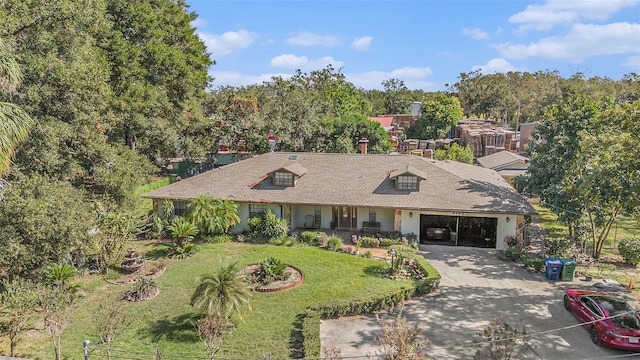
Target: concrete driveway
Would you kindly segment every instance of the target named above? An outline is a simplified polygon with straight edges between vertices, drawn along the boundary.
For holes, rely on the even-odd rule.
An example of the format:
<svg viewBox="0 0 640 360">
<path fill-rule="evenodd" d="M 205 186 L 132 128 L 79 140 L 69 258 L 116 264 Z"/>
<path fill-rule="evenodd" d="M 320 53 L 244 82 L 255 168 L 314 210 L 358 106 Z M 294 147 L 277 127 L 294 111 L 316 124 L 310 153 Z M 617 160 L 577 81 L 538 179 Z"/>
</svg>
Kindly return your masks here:
<svg viewBox="0 0 640 360">
<path fill-rule="evenodd" d="M 429 340 L 427 350 L 428 356 L 434 359 L 468 359 L 473 357 L 478 347 L 473 341 L 476 334 L 487 327 L 491 318 L 499 315 L 512 326 L 519 322 L 525 326 L 533 345 L 526 358 L 552 360 L 623 358 L 640 358 L 632 353 L 596 346 L 591 342 L 588 331 L 581 326 L 575 316 L 563 308 L 562 298 L 565 290 L 569 288 L 597 289 L 593 286 L 596 281 L 587 282 L 577 278 L 570 282 L 546 280 L 544 274 L 532 274 L 512 263 L 497 258 L 495 250 L 440 246 L 424 246 L 420 252 L 442 275 L 439 290 L 420 298 L 409 301 L 404 305 L 403 314 L 412 325 L 417 324 L 420 330 L 420 336 Z M 374 314 L 333 320 L 324 320 L 321 324 L 321 342 L 323 349 L 338 348 L 343 358 L 365 358 L 369 355 L 376 355 L 375 333 L 381 328 Z M 383 319 L 388 319 L 397 314 L 397 312 L 378 314 Z M 620 294 L 628 297 L 624 288 L 620 287 Z M 616 287 L 609 292 L 618 292 Z"/>
</svg>

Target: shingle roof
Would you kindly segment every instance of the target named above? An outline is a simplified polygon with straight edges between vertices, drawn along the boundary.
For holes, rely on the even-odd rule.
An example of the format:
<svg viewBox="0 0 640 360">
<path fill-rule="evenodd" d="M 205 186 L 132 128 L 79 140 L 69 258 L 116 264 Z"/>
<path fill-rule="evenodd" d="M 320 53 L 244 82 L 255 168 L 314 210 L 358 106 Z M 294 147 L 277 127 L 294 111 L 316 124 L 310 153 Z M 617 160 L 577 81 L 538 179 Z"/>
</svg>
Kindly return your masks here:
<svg viewBox="0 0 640 360">
<path fill-rule="evenodd" d="M 477 161 L 479 165 L 485 168 L 494 169 L 515 163 L 520 162 L 528 162 L 528 158 L 508 151 L 500 151 L 489 155 L 477 158 Z"/>
<path fill-rule="evenodd" d="M 371 207 L 441 211 L 498 213 L 519 214 L 532 214 L 536 211 L 495 171 L 467 164 L 450 161 L 438 161 L 410 155 L 378 155 L 314 153 L 297 153 L 296 161 L 289 158 L 292 153 L 274 152 L 261 155 L 208 171 L 155 190 L 142 195 L 147 198 L 184 200 L 204 195 L 241 202 Z M 395 171 L 410 168 L 425 175 L 417 192 L 397 191 L 389 175 Z M 292 187 L 274 186 L 266 174 L 296 163 L 308 170 Z"/>
<path fill-rule="evenodd" d="M 283 169 L 292 173 L 295 175 L 300 176 L 306 174 L 307 170 L 307 169 L 303 167 L 303 166 L 296 162 L 296 163 L 291 164 L 282 168 Z"/>
</svg>

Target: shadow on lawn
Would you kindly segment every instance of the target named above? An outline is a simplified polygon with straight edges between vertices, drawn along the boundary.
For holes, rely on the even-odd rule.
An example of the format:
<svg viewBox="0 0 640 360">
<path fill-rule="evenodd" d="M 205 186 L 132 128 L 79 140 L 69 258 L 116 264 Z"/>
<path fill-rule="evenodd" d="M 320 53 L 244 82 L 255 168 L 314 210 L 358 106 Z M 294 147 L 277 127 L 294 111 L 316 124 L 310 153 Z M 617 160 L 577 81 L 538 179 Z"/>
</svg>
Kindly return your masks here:
<svg viewBox="0 0 640 360">
<path fill-rule="evenodd" d="M 363 270 L 366 275 L 369 276 L 382 278 L 387 277 L 388 271 L 388 267 L 384 265 L 372 265 L 374 266 L 369 266 L 365 268 Z"/>
<path fill-rule="evenodd" d="M 164 319 L 151 323 L 149 327 L 146 331 L 147 335 L 151 337 L 153 342 L 156 343 L 163 339 L 176 342 L 186 342 L 193 343 L 200 342 L 194 324 L 198 317 L 193 314 L 184 314 L 170 319 Z"/>
<path fill-rule="evenodd" d="M 163 242 L 161 243 L 155 243 L 151 245 L 152 247 L 151 249 L 146 251 L 145 254 L 145 258 L 151 260 L 158 260 L 162 258 L 166 257 L 169 242 Z"/>
</svg>

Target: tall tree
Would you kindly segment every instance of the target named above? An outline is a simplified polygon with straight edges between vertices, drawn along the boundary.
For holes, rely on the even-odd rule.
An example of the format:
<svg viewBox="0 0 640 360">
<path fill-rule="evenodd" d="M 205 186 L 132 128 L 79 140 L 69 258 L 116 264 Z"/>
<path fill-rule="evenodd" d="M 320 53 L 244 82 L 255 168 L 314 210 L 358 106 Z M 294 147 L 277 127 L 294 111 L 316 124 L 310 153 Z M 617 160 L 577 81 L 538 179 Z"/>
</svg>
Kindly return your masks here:
<svg viewBox="0 0 640 360">
<path fill-rule="evenodd" d="M 462 110 L 459 100 L 455 97 L 449 96 L 440 92 L 426 95 L 421 106 L 421 117 L 415 125 L 408 128 L 406 132 L 407 137 L 421 139 L 434 139 L 443 138 L 446 134 L 462 117 Z"/>
<path fill-rule="evenodd" d="M 408 89 L 402 80 L 395 78 L 391 78 L 382 82 L 384 89 L 384 102 L 385 110 L 384 114 L 403 114 L 407 113 L 411 102 L 410 98 L 408 96 Z"/>
<path fill-rule="evenodd" d="M 549 115 L 549 119 L 539 125 L 538 130 L 545 142 L 535 147 L 531 157 L 528 186 L 533 193 L 538 194 L 546 205 L 550 207 L 569 228 L 571 236 L 575 237 L 580 226 L 586 225 L 589 230 L 589 239 L 592 243 L 592 256 L 599 257 L 605 240 L 617 216 L 622 213 L 633 214 L 639 207 L 638 191 L 640 186 L 634 174 L 640 171 L 637 148 L 633 144 L 637 138 L 634 134 L 634 127 L 638 120 L 640 102 L 612 104 L 600 103 L 586 98 L 579 98 L 573 101 L 557 106 Z"/>
<path fill-rule="evenodd" d="M 21 81 L 23 76 L 20 67 L 10 52 L 8 47 L 0 37 L 0 179 L 8 172 L 15 149 L 20 142 L 24 141 L 28 134 L 33 122 L 31 118 L 26 112 L 16 105 L 9 102 L 5 102 L 5 97 L 9 97 L 14 92 Z M 0 184 L 0 189 L 2 189 L 2 184 Z"/>
<path fill-rule="evenodd" d="M 185 144 L 181 137 L 190 125 L 204 122 L 200 105 L 209 82 L 208 68 L 212 63 L 203 43 L 189 23 L 197 18 L 197 14 L 187 12 L 188 6 L 184 0 L 136 1 L 110 0 L 107 9 L 112 26 L 105 49 L 111 70 L 109 82 L 114 94 L 115 123 L 109 134 L 118 138 L 132 150 L 137 150 L 152 159 L 159 157 L 171 157 Z"/>
<path fill-rule="evenodd" d="M 5 192 L 4 201 L 0 202 L 0 247 L 6 251 L 0 251 L 0 268 L 4 270 L 0 275 L 11 280 L 17 277 L 38 277 L 50 263 L 71 261 L 81 263 L 92 240 L 88 233 L 92 226 L 92 210 L 80 191 L 63 182 L 52 182 L 41 176 L 19 178 L 10 189 Z"/>
</svg>

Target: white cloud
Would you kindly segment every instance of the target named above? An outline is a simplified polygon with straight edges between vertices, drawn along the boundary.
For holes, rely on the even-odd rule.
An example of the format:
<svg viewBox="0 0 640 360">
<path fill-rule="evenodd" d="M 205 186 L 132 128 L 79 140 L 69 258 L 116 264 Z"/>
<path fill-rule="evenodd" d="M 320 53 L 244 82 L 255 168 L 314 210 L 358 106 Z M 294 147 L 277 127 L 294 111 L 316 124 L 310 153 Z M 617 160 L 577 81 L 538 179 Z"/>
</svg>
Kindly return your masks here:
<svg viewBox="0 0 640 360">
<path fill-rule="evenodd" d="M 298 56 L 290 54 L 284 54 L 273 58 L 270 62 L 271 67 L 276 67 L 292 69 L 300 69 L 306 71 L 311 71 L 326 68 L 330 63 L 334 68 L 338 69 L 344 66 L 344 62 L 335 59 L 329 56 L 324 57 L 313 60 L 311 60 L 305 56 Z"/>
<path fill-rule="evenodd" d="M 230 54 L 230 53 L 239 51 L 247 47 L 258 37 L 257 33 L 252 32 L 245 30 L 240 30 L 236 32 L 232 31 L 228 31 L 220 35 L 213 34 L 202 32 L 197 32 L 214 59 L 223 56 Z"/>
<path fill-rule="evenodd" d="M 346 78 L 357 87 L 368 89 L 383 89 L 382 82 L 394 78 L 402 80 L 409 89 L 421 89 L 427 91 L 436 91 L 439 87 L 439 85 L 433 82 L 427 81 L 427 79 L 432 73 L 431 69 L 426 67 L 421 68 L 413 67 L 405 67 L 388 72 L 380 71 L 372 71 L 357 73 L 345 73 Z"/>
<path fill-rule="evenodd" d="M 431 68 L 420 68 L 406 67 L 388 72 L 379 71 L 345 74 L 347 80 L 353 83 L 356 87 L 360 87 L 366 89 L 383 89 L 381 83 L 385 80 L 396 78 L 402 80 L 409 89 L 421 89 L 427 91 L 439 91 L 440 85 L 426 80 L 431 74 Z M 294 73 L 268 73 L 257 75 L 244 74 L 239 72 L 225 71 L 216 71 L 212 69 L 209 74 L 214 78 L 213 87 L 226 86 L 246 86 L 271 81 L 273 77 L 281 77 L 288 80 Z M 312 61 L 306 66 L 312 70 L 319 70 L 326 66 L 311 68 Z M 329 57 L 322 59 L 332 59 Z"/>
<path fill-rule="evenodd" d="M 520 30 L 547 30 L 561 24 L 570 24 L 584 19 L 588 20 L 603 21 L 607 19 L 611 14 L 627 7 L 633 7 L 640 4 L 640 0 L 599 0 L 579 1 L 557 0 L 548 0 L 543 4 L 528 5 L 525 10 L 509 17 L 509 22 L 519 24 Z"/>
<path fill-rule="evenodd" d="M 373 37 L 369 36 L 364 36 L 362 37 L 356 38 L 352 41 L 351 46 L 352 49 L 359 51 L 363 51 L 367 50 L 373 39 Z"/>
<path fill-rule="evenodd" d="M 471 37 L 473 39 L 488 39 L 488 33 L 479 28 L 472 28 L 474 29 L 467 28 L 463 28 L 462 31 L 463 35 Z"/>
<path fill-rule="evenodd" d="M 627 58 L 622 64 L 623 67 L 628 68 L 633 71 L 636 72 L 640 72 L 640 55 L 635 55 Z"/>
<path fill-rule="evenodd" d="M 533 57 L 568 59 L 579 62 L 589 57 L 608 55 L 632 54 L 640 52 L 638 45 L 640 30 L 640 24 L 620 23 L 614 23 L 605 25 L 583 24 L 576 24 L 565 36 L 556 36 L 545 38 L 535 43 L 531 43 L 527 45 L 521 44 L 502 43 L 495 46 L 502 56 L 509 59 L 519 59 Z"/>
<path fill-rule="evenodd" d="M 513 65 L 506 60 L 501 58 L 495 58 L 490 60 L 484 65 L 477 65 L 472 68 L 472 71 L 481 70 L 481 73 L 485 75 L 496 73 L 506 73 L 510 71 L 527 71 L 523 68 L 518 68 Z"/>
<path fill-rule="evenodd" d="M 206 21 L 201 18 L 196 18 L 195 20 L 191 21 L 190 25 L 194 28 L 202 27 L 206 27 Z"/>
<path fill-rule="evenodd" d="M 329 56 L 327 56 L 314 60 L 310 61 L 303 70 L 320 70 L 326 68 L 330 63 L 335 69 L 339 69 L 344 66 L 344 62 L 336 60 Z"/>
<path fill-rule="evenodd" d="M 290 54 L 284 54 L 273 58 L 270 62 L 270 66 L 275 67 L 290 68 L 295 69 L 300 68 L 309 62 L 309 59 L 305 56 L 297 56 Z"/>
<path fill-rule="evenodd" d="M 322 35 L 304 32 L 296 36 L 291 37 L 286 40 L 286 43 L 290 45 L 307 46 L 321 46 L 332 47 L 341 44 L 339 40 L 336 36 L 326 35 Z"/>
</svg>

